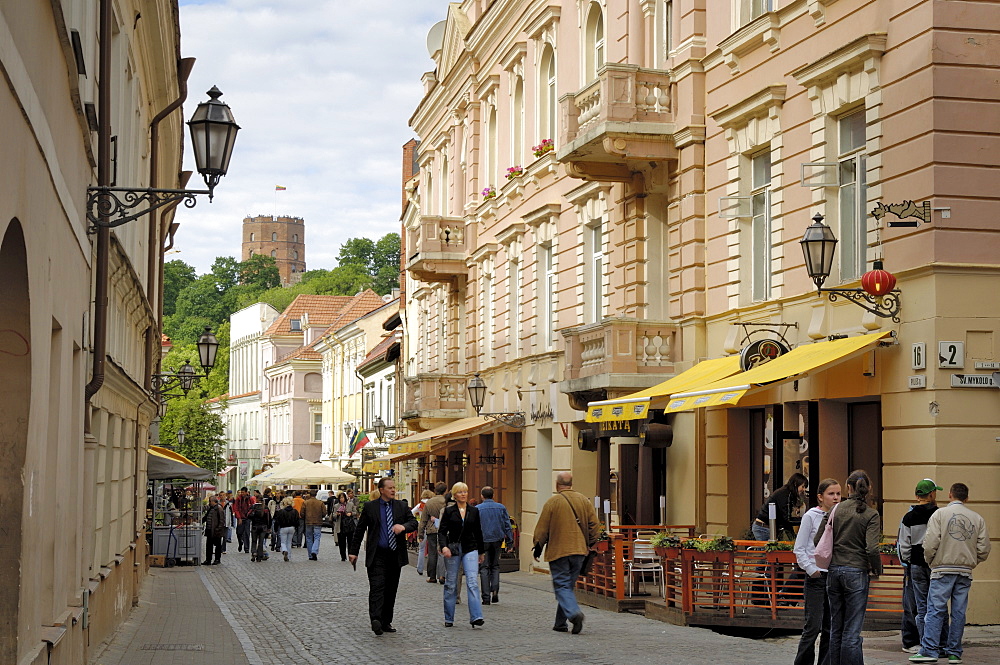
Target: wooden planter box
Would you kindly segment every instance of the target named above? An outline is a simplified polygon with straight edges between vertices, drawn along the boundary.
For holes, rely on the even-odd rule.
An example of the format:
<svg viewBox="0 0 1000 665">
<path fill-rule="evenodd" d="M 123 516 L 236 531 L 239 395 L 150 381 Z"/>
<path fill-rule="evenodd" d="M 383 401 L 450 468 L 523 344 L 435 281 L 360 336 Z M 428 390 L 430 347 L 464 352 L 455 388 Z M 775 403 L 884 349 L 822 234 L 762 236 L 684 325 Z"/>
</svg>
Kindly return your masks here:
<svg viewBox="0 0 1000 665">
<path fill-rule="evenodd" d="M 781 564 L 796 564 L 796 557 L 794 551 L 772 551 L 765 553 L 765 558 L 768 563 Z"/>
<path fill-rule="evenodd" d="M 701 552 L 697 550 L 689 549 L 682 549 L 682 556 L 683 560 L 692 562 L 713 563 L 723 563 L 732 564 L 735 554 L 733 551 L 715 551 Z"/>
<path fill-rule="evenodd" d="M 889 554 L 883 553 L 880 554 L 881 562 L 883 566 L 900 566 L 901 564 L 897 554 Z"/>
<path fill-rule="evenodd" d="M 605 553 L 609 551 L 610 544 L 610 540 L 600 540 L 594 545 L 594 550 L 600 553 Z"/>
<path fill-rule="evenodd" d="M 682 548 L 676 547 L 654 547 L 654 550 L 657 555 L 664 559 L 677 559 Z"/>
</svg>

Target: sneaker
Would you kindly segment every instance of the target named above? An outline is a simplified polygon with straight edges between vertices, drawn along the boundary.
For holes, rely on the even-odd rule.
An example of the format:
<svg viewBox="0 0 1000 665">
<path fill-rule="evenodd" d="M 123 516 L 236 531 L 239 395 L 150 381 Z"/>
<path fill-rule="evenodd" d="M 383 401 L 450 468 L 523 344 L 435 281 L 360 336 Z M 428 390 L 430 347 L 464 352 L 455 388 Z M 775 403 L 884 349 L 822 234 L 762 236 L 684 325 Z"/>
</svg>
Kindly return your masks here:
<svg viewBox="0 0 1000 665">
<path fill-rule="evenodd" d="M 485 622 L 483 618 L 480 618 L 473 620 L 470 622 L 473 627 L 476 627 L 483 626 Z"/>
<path fill-rule="evenodd" d="M 909 658 L 909 662 L 914 663 L 936 663 L 938 660 L 938 657 L 928 656 L 921 653 L 917 653 Z"/>
<path fill-rule="evenodd" d="M 919 644 L 909 647 L 902 646 L 902 652 L 912 654 L 916 654 L 920 652 L 920 645 Z"/>
<path fill-rule="evenodd" d="M 956 655 L 950 655 L 949 654 L 948 659 L 949 664 L 959 664 L 963 663 L 963 661 L 961 657 Z"/>
</svg>

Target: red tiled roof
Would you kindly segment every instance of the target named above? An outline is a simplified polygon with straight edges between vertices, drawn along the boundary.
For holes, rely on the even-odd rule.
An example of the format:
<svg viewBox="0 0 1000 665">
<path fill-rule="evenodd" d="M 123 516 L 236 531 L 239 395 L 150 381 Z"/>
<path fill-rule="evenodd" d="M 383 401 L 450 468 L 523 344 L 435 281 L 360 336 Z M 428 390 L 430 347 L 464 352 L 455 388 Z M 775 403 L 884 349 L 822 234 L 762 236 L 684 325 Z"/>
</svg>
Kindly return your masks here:
<svg viewBox="0 0 1000 665">
<path fill-rule="evenodd" d="M 301 295 L 296 298 L 268 330 L 266 334 L 279 334 L 283 332 L 291 332 L 290 325 L 287 321 L 293 318 L 301 318 L 301 313 L 308 312 L 310 325 L 318 323 L 326 326 L 326 330 L 313 343 L 299 347 L 281 357 L 275 364 L 292 359 L 321 360 L 322 356 L 315 348 L 325 334 L 343 327 L 373 311 L 388 304 L 370 288 L 352 297 L 338 296 L 311 296 Z M 286 314 L 292 310 L 301 299 L 306 297 L 315 298 L 339 298 L 342 303 L 338 311 L 331 316 L 326 313 L 321 314 L 325 320 L 319 320 L 313 309 L 307 309 L 304 304 L 297 309 L 298 314 L 287 317 L 281 328 L 276 332 L 272 332 Z"/>
<path fill-rule="evenodd" d="M 402 337 L 401 332 L 398 331 L 384 338 L 358 365 L 358 370 L 371 363 L 384 357 L 394 343 L 398 343 Z"/>
<path fill-rule="evenodd" d="M 302 320 L 304 314 L 308 313 L 309 324 L 327 326 L 338 316 L 343 308 L 355 298 L 348 296 L 316 295 L 310 294 L 300 294 L 293 301 L 274 321 L 264 334 L 269 336 L 274 335 L 292 333 L 290 321 L 296 319 Z"/>
<path fill-rule="evenodd" d="M 334 331 L 346 325 L 387 304 L 380 296 L 370 289 L 366 289 L 352 298 L 350 303 L 344 306 L 339 316 L 329 324 L 328 331 Z"/>
</svg>

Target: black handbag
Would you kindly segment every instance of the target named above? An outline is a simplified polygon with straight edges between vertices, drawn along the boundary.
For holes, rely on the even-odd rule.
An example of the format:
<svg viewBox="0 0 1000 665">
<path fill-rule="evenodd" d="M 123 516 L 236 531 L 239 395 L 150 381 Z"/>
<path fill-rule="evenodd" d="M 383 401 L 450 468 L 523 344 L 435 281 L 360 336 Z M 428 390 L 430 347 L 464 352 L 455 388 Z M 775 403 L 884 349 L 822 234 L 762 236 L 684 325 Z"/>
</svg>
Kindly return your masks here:
<svg viewBox="0 0 1000 665">
<path fill-rule="evenodd" d="M 589 550 L 581 566 L 580 575 L 588 575 L 593 565 L 594 560 L 597 555 L 597 551 Z M 589 549 L 590 546 L 589 539 L 582 523 L 571 501 L 564 494 L 560 494 L 566 499 L 569 504 L 586 543 Z"/>
</svg>

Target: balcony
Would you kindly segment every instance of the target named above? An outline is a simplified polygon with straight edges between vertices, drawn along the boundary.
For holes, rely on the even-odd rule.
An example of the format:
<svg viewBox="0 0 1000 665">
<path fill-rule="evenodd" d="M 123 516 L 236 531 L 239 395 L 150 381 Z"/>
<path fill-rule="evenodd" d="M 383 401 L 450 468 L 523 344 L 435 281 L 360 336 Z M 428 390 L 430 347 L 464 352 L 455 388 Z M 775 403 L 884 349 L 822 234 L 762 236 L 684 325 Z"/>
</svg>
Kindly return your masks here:
<svg viewBox="0 0 1000 665">
<path fill-rule="evenodd" d="M 406 246 L 408 253 L 406 268 L 416 279 L 426 282 L 445 282 L 467 274 L 466 260 L 468 256 L 468 249 L 473 246 L 474 238 L 470 237 L 463 218 L 432 216 L 421 216 L 418 229 L 408 229 Z"/>
<path fill-rule="evenodd" d="M 424 430 L 442 423 L 437 421 L 447 421 L 468 416 L 466 385 L 469 377 L 463 375 L 422 373 L 414 376 L 405 377 L 405 399 L 403 419 L 409 421 L 420 419 L 420 429 Z"/>
<path fill-rule="evenodd" d="M 561 98 L 562 133 L 558 144 L 557 159 L 566 165 L 569 175 L 589 180 L 616 181 L 631 181 L 633 169 L 626 165 L 626 159 L 648 163 L 676 159 L 676 150 L 673 143 L 674 124 L 671 109 L 671 76 L 667 71 L 641 68 L 637 66 L 609 63 L 602 68 L 596 80 L 575 94 L 567 94 Z"/>
<path fill-rule="evenodd" d="M 625 393 L 649 387 L 669 378 L 665 376 L 674 373 L 674 361 L 680 357 L 678 328 L 675 324 L 632 319 L 608 319 L 602 322 L 569 329 L 562 331 L 566 344 L 566 379 L 559 385 L 563 393 L 602 391 L 609 393 Z"/>
</svg>

